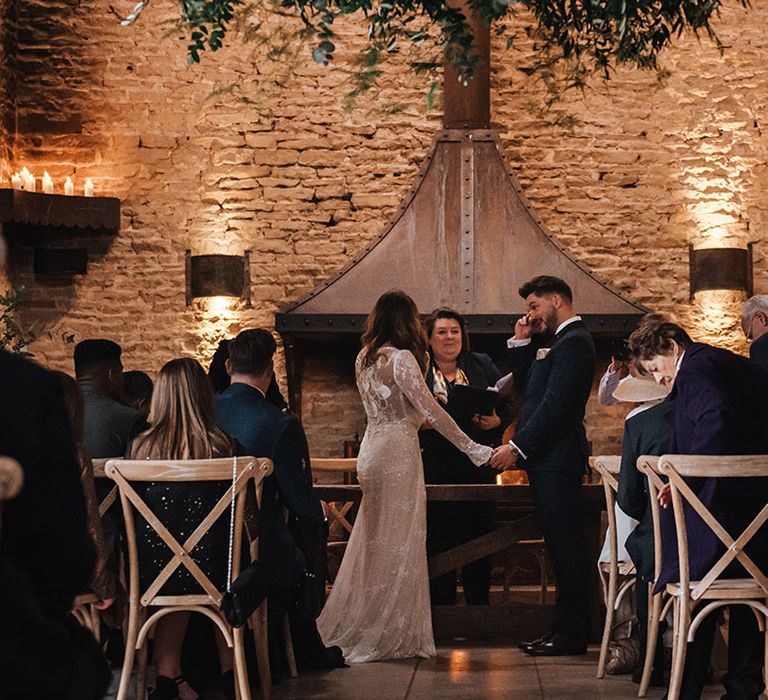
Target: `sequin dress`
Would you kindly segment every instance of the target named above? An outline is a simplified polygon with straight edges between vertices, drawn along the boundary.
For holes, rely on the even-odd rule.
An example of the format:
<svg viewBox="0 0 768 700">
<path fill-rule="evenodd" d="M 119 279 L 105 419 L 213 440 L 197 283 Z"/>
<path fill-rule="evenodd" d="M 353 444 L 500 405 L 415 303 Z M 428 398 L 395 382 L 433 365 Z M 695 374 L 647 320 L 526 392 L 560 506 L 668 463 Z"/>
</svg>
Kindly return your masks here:
<svg viewBox="0 0 768 700">
<path fill-rule="evenodd" d="M 384 346 L 372 366 L 362 368 L 363 349 L 356 362 L 357 385 L 367 414 L 368 424 L 358 458 L 358 476 L 363 498 L 333 589 L 317 622 L 325 646 L 340 645 L 348 662 L 361 662 L 418 656 L 427 657 L 436 654 L 432 630 L 426 551 L 426 499 L 418 430 L 424 420 L 469 456 L 476 465 L 487 463 L 492 450 L 469 439 L 440 407 L 428 389 L 418 364 L 411 352 Z"/>
<path fill-rule="evenodd" d="M 190 536 L 219 500 L 231 487 L 231 481 L 177 484 L 159 482 L 133 482 L 137 492 L 177 540 L 182 543 Z M 228 508 L 192 551 L 195 561 L 219 590 L 224 590 L 226 583 L 228 542 L 230 519 Z M 174 555 L 139 513 L 134 511 L 136 524 L 140 587 L 143 592 L 152 583 Z M 159 595 L 177 595 L 205 593 L 186 568 L 182 564 L 171 576 L 160 590 Z M 223 454 L 216 457 L 226 457 L 230 454 Z"/>
</svg>

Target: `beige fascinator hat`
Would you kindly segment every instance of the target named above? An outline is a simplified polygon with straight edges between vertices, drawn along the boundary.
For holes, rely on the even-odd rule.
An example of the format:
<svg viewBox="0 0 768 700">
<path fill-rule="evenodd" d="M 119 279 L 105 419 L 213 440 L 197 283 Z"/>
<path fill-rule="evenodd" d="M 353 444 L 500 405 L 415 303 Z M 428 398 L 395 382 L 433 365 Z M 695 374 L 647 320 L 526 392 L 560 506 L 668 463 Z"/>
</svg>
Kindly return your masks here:
<svg viewBox="0 0 768 700">
<path fill-rule="evenodd" d="M 669 393 L 671 388 L 658 383 L 651 378 L 647 378 L 637 377 L 629 375 L 620 381 L 612 396 L 619 401 L 627 402 L 642 403 L 659 400 L 666 398 Z"/>
</svg>

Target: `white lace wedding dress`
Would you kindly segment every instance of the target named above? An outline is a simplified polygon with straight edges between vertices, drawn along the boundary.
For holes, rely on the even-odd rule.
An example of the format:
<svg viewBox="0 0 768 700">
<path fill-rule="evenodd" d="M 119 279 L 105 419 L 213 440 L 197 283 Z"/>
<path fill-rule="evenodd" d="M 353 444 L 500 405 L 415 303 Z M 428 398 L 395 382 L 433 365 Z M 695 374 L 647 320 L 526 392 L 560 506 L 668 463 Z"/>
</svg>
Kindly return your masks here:
<svg viewBox="0 0 768 700">
<path fill-rule="evenodd" d="M 419 656 L 428 657 L 435 654 L 431 617 L 426 551 L 426 500 L 418 428 L 425 420 L 479 465 L 488 461 L 492 450 L 469 439 L 440 407 L 428 389 L 418 364 L 411 352 L 384 346 L 372 366 L 362 368 L 363 349 L 356 361 L 357 384 L 367 415 L 368 423 L 358 458 L 358 476 L 363 498 L 337 577 L 317 624 L 325 645 L 340 645 L 348 663 Z"/>
</svg>

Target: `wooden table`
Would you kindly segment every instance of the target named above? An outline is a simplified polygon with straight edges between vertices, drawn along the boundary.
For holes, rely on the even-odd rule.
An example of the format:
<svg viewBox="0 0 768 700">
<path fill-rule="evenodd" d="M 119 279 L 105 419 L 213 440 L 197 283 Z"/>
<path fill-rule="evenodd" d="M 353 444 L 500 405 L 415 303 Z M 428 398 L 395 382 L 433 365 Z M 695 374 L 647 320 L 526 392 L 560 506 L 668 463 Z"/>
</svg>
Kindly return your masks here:
<svg viewBox="0 0 768 700">
<path fill-rule="evenodd" d="M 491 532 L 430 558 L 428 562 L 430 578 L 436 577 L 474 561 L 504 550 L 519 540 L 531 537 L 533 533 L 540 532 L 535 516 L 531 488 L 525 485 L 427 485 L 426 489 L 428 501 L 490 501 L 504 506 L 507 513 L 512 515 L 512 519 Z M 470 606 L 447 609 L 443 606 L 433 607 L 436 628 L 440 618 L 446 618 L 445 630 L 457 629 L 464 636 L 472 636 L 473 629 L 487 636 L 517 636 L 502 632 L 517 620 L 526 625 L 525 611 L 519 606 Z M 588 558 L 590 563 L 590 639 L 598 642 L 602 627 L 601 597 L 597 561 L 601 547 L 601 512 L 606 509 L 603 487 L 598 484 L 587 484 L 582 487 Z M 314 485 L 319 497 L 326 502 L 356 502 L 361 500 L 362 494 L 359 485 Z M 536 634 L 545 630 L 531 628 Z M 540 623 L 528 620 L 534 627 Z M 514 608 L 504 612 L 503 607 Z"/>
</svg>

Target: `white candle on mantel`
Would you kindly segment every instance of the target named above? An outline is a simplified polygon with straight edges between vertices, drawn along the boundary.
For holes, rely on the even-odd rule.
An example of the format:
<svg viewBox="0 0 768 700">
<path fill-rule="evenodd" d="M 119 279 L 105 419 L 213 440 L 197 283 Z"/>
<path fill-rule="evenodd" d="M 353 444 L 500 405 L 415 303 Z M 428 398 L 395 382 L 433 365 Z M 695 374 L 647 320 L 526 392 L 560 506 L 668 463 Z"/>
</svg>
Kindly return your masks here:
<svg viewBox="0 0 768 700">
<path fill-rule="evenodd" d="M 18 173 L 13 174 L 11 178 L 12 185 L 13 189 L 17 189 L 18 190 L 22 189 L 22 179 L 21 175 L 17 172 Z"/>
<path fill-rule="evenodd" d="M 30 173 L 26 179 L 25 185 L 24 189 L 29 192 L 36 192 L 36 180 L 35 176 Z"/>
<path fill-rule="evenodd" d="M 68 176 L 66 179 L 64 186 L 64 194 L 67 196 L 74 196 L 74 185 L 72 179 Z"/>
<path fill-rule="evenodd" d="M 42 186 L 44 194 L 54 194 L 54 186 L 53 181 L 47 171 L 45 171 L 42 180 Z"/>
<path fill-rule="evenodd" d="M 86 178 L 84 186 L 84 197 L 94 197 L 94 187 L 92 182 L 90 178 Z"/>
</svg>

